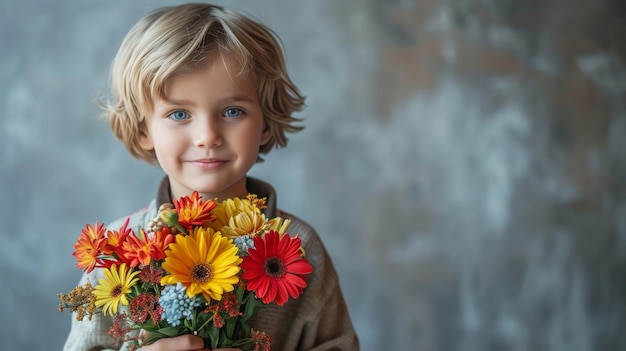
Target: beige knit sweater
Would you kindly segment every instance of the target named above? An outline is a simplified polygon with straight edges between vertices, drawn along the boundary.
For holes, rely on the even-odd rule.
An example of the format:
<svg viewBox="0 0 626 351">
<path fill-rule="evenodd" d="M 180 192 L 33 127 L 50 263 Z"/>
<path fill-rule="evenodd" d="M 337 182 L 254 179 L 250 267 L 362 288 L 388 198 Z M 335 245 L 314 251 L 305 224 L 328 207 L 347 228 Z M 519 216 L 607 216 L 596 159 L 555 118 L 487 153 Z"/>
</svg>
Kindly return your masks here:
<svg viewBox="0 0 626 351">
<path fill-rule="evenodd" d="M 272 350 L 284 351 L 297 350 L 359 350 L 359 342 L 352 325 L 339 283 L 337 274 L 329 256 L 316 232 L 311 226 L 294 216 L 276 209 L 276 193 L 270 185 L 257 179 L 248 178 L 248 191 L 268 199 L 265 213 L 268 218 L 279 216 L 290 219 L 291 223 L 287 231 L 292 235 L 299 234 L 308 259 L 315 271 L 307 278 L 307 286 L 298 299 L 289 301 L 280 307 L 275 304 L 263 306 L 250 323 L 254 328 L 269 333 L 272 343 Z M 64 351 L 119 350 L 126 350 L 126 345 L 114 346 L 107 333 L 113 318 L 97 313 L 90 322 L 86 319 L 80 322 L 73 318 L 70 332 L 64 346 Z M 145 226 L 156 216 L 159 205 L 171 201 L 169 193 L 169 184 L 166 177 L 161 183 L 156 199 L 145 209 L 130 215 L 129 229 Z M 96 269 L 92 273 L 83 275 L 80 284 L 88 282 L 95 284 L 102 278 L 102 269 Z M 119 228 L 127 216 L 109 224 L 111 228 Z"/>
</svg>

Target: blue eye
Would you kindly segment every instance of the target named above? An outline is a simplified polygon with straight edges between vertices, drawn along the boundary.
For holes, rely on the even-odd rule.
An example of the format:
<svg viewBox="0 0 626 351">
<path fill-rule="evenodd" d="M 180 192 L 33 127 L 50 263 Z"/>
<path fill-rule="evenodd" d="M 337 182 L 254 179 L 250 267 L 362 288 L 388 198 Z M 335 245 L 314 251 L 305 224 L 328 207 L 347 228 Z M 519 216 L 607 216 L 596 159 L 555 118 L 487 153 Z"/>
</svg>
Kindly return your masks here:
<svg viewBox="0 0 626 351">
<path fill-rule="evenodd" d="M 225 110 L 223 116 L 229 118 L 236 118 L 241 116 L 242 112 L 242 110 L 238 108 L 229 108 Z"/>
<path fill-rule="evenodd" d="M 179 121 L 184 120 L 190 118 L 189 114 L 186 112 L 181 110 L 177 110 L 169 114 L 168 117 L 174 120 Z"/>
</svg>

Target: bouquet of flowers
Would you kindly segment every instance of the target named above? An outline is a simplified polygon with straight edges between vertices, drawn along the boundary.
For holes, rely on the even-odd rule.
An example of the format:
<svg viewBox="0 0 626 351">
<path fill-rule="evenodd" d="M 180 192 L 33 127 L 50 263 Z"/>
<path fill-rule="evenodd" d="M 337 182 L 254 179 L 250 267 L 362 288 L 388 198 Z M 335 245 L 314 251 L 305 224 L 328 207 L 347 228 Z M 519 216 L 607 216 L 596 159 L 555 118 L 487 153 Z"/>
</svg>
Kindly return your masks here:
<svg viewBox="0 0 626 351">
<path fill-rule="evenodd" d="M 306 279 L 313 269 L 305 258 L 300 238 L 285 233 L 290 221 L 277 217 L 267 219 L 261 210 L 265 208 L 265 201 L 250 193 L 245 199 L 233 198 L 219 202 L 203 199 L 196 193 L 160 207 L 158 215 L 147 228 L 139 228 L 135 231 L 128 227 L 129 218 L 118 230 L 106 230 L 103 224 L 88 225 L 82 230 L 74 247 L 77 266 L 88 273 L 97 268 L 103 268 L 103 280 L 79 286 L 67 294 L 59 294 L 60 301 L 59 310 L 75 312 L 78 320 L 89 319 L 96 313 L 114 316 L 114 323 L 108 333 L 117 343 L 128 342 L 132 350 L 162 338 L 186 334 L 197 335 L 205 339 L 205 345 L 213 349 L 220 347 L 236 347 L 244 349 L 269 350 L 271 341 L 263 331 L 252 329 L 248 323 L 250 319 L 262 305 L 273 303 L 282 305 L 292 298 L 297 298 L 306 286 Z"/>
</svg>

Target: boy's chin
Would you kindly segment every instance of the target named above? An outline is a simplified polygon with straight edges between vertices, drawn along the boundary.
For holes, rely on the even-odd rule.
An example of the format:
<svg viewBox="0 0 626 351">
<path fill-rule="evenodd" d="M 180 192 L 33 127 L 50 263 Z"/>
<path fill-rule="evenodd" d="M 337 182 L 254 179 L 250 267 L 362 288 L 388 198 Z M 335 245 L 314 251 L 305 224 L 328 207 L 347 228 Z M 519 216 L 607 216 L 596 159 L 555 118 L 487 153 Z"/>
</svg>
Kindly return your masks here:
<svg viewBox="0 0 626 351">
<path fill-rule="evenodd" d="M 247 196 L 248 194 L 246 186 L 246 179 L 245 175 L 242 179 L 234 183 L 208 182 L 194 182 L 182 183 L 174 181 L 169 176 L 170 184 L 170 191 L 173 199 L 190 195 L 196 190 L 205 200 L 218 198 L 220 200 L 227 198 L 239 197 L 242 198 Z"/>
</svg>

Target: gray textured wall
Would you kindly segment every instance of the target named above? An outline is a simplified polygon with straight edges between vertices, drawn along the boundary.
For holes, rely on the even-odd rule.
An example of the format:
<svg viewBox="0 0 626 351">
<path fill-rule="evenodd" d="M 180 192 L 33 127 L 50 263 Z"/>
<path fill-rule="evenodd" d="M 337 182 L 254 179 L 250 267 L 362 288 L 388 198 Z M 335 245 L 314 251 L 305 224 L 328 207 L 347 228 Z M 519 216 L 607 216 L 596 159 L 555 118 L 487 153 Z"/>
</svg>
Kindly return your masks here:
<svg viewBox="0 0 626 351">
<path fill-rule="evenodd" d="M 277 185 L 280 206 L 314 223 L 325 241 L 337 267 L 364 350 L 476 351 L 499 350 L 626 350 L 626 208 L 624 179 L 626 175 L 626 10 L 624 1 L 409 0 L 313 1 L 268 0 L 264 1 L 220 1 L 251 13 L 276 30 L 285 42 L 290 72 L 308 99 L 305 131 L 292 137 L 290 147 L 273 153 L 251 173 Z M 0 350 L 59 350 L 69 327 L 69 315 L 56 313 L 57 293 L 71 289 L 80 277 L 71 255 L 73 242 L 86 222 L 109 221 L 147 204 L 162 173 L 129 157 L 97 116 L 95 97 L 107 89 L 109 64 L 123 35 L 138 18 L 152 8 L 176 1 L 3 0 L 0 4 L 0 183 L 0 319 Z"/>
</svg>

